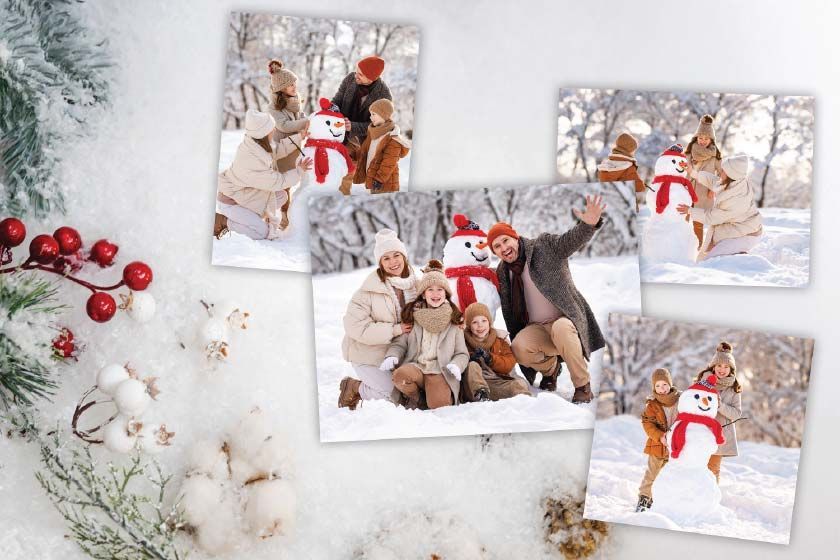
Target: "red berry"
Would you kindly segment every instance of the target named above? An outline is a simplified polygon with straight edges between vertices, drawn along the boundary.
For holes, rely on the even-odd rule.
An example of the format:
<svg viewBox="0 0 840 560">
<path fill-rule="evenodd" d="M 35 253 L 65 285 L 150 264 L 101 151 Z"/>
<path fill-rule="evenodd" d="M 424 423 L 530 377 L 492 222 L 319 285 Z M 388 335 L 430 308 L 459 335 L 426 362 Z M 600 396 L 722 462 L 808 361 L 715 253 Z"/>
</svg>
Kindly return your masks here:
<svg viewBox="0 0 840 560">
<path fill-rule="evenodd" d="M 61 226 L 53 234 L 53 236 L 59 244 L 59 251 L 61 255 L 69 255 L 74 253 L 81 248 L 82 242 L 80 235 L 77 230 L 66 226 Z"/>
<path fill-rule="evenodd" d="M 20 245 L 24 240 L 26 236 L 26 228 L 22 221 L 16 218 L 9 217 L 0 221 L 0 245 L 11 248 Z"/>
<path fill-rule="evenodd" d="M 71 357 L 75 351 L 75 345 L 73 342 L 73 332 L 66 328 L 63 328 L 61 332 L 52 342 L 53 349 L 58 357 L 65 358 Z"/>
<path fill-rule="evenodd" d="M 93 320 L 100 323 L 109 321 L 115 315 L 117 308 L 116 302 L 112 296 L 104 292 L 95 292 L 88 300 L 86 306 L 86 310 L 89 317 Z"/>
<path fill-rule="evenodd" d="M 106 267 L 111 265 L 118 251 L 118 246 L 105 239 L 100 239 L 93 244 L 90 253 L 90 260 L 92 260 L 102 267 Z"/>
<path fill-rule="evenodd" d="M 52 236 L 45 234 L 40 234 L 34 238 L 30 243 L 29 248 L 30 257 L 37 262 L 41 264 L 48 264 L 54 261 L 59 256 L 59 244 Z"/>
<path fill-rule="evenodd" d="M 141 291 L 147 288 L 153 279 L 152 269 L 145 263 L 139 261 L 135 261 L 126 265 L 123 271 L 123 280 L 130 289 L 137 291 Z"/>
</svg>

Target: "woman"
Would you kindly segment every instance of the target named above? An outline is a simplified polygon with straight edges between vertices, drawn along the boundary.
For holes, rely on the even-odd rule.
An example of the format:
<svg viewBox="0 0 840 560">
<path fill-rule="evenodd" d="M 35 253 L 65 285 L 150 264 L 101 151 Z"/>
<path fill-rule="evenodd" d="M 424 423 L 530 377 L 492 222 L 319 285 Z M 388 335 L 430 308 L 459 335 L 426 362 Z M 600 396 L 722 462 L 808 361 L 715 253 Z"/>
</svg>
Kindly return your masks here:
<svg viewBox="0 0 840 560">
<path fill-rule="evenodd" d="M 294 168 L 285 172 L 278 172 L 275 165 L 275 154 L 270 144 L 270 137 L 276 124 L 272 116 L 250 109 L 245 117 L 245 136 L 229 168 L 220 174 L 217 195 L 218 210 L 214 232 L 217 237 L 226 228 L 254 239 L 274 239 L 282 235 L 281 208 L 288 200 L 287 189 L 298 183 L 304 172 L 313 166 L 311 158 L 301 158 Z"/>
<path fill-rule="evenodd" d="M 268 112 L 275 120 L 275 129 L 272 136 L 276 160 L 277 171 L 284 172 L 295 168 L 297 158 L 302 154 L 303 143 L 309 124 L 309 120 L 301 109 L 301 101 L 297 89 L 297 77 L 292 71 L 285 69 L 281 60 L 273 59 L 268 64 L 272 102 Z M 291 201 L 291 189 L 286 189 L 287 201 L 281 208 L 281 226 L 284 230 L 289 224 L 288 211 Z"/>
<path fill-rule="evenodd" d="M 698 172 L 703 171 L 716 174 L 720 169 L 721 163 L 721 153 L 717 147 L 714 126 L 714 119 L 711 115 L 705 114 L 701 118 L 696 131 L 688 145 L 685 154 L 691 164 Z M 696 179 L 692 179 L 692 184 L 698 197 L 695 207 L 706 210 L 713 207 L 714 193 Z M 694 220 L 693 225 L 695 234 L 698 239 L 698 247 L 702 246 L 704 234 L 704 227 L 702 222 Z"/>
<path fill-rule="evenodd" d="M 692 221 L 702 222 L 707 229 L 702 247 L 698 256 L 698 261 L 718 256 L 747 253 L 758 244 L 763 233 L 762 220 L 755 201 L 755 189 L 749 177 L 749 158 L 745 155 L 736 155 L 722 160 L 720 169 L 716 175 L 710 172 L 698 171 L 689 163 L 689 175 L 714 193 L 714 202 L 711 208 L 705 209 L 698 207 L 692 208 L 682 204 L 677 207 L 677 211 L 690 217 Z"/>
<path fill-rule="evenodd" d="M 346 377 L 341 380 L 338 406 L 354 410 L 361 400 L 384 399 L 396 402 L 391 373 L 379 369 L 388 348 L 395 339 L 412 330 L 411 325 L 402 322 L 400 317 L 403 307 L 416 299 L 417 279 L 408 261 L 406 248 L 395 232 L 385 228 L 375 235 L 374 257 L 379 267 L 365 279 L 360 289 L 355 292 L 348 306 L 343 320 L 345 333 L 342 345 L 343 358 L 351 363 L 359 379 Z"/>
</svg>

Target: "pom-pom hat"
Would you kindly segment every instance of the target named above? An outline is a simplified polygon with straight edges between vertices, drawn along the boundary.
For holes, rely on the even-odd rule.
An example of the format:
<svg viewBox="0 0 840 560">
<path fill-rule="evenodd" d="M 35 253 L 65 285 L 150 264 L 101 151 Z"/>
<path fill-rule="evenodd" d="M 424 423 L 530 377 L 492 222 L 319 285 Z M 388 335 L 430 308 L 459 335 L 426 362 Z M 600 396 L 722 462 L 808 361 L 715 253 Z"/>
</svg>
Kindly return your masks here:
<svg viewBox="0 0 840 560">
<path fill-rule="evenodd" d="M 736 365 L 731 344 L 725 341 L 721 341 L 716 348 L 716 352 L 709 364 L 709 367 L 713 367 L 716 365 L 728 365 L 733 369 Z"/>
<path fill-rule="evenodd" d="M 407 252 L 406 247 L 403 242 L 399 239 L 396 232 L 390 229 L 383 229 L 375 234 L 374 256 L 377 264 L 381 261 L 382 256 L 386 253 L 395 251 L 401 254 L 407 259 Z"/>
<path fill-rule="evenodd" d="M 273 58 L 268 65 L 268 70 L 271 80 L 271 92 L 276 93 L 297 82 L 298 78 L 292 71 L 285 69 L 282 61 Z"/>
<path fill-rule="evenodd" d="M 688 388 L 689 392 L 693 390 L 706 392 L 711 393 L 717 395 L 718 391 L 716 390 L 717 378 L 715 375 L 709 375 L 709 376 L 695 383 Z"/>
<path fill-rule="evenodd" d="M 700 119 L 699 123 L 694 135 L 695 137 L 702 134 L 711 138 L 713 142 L 716 141 L 715 132 L 713 125 L 714 123 L 714 118 L 708 114 L 704 114 Z"/>
<path fill-rule="evenodd" d="M 685 157 L 684 149 L 682 145 L 677 143 L 672 145 L 663 152 L 660 156 L 670 156 Z"/>
<path fill-rule="evenodd" d="M 314 114 L 318 115 L 331 116 L 341 119 L 344 119 L 345 117 L 340 111 L 339 107 L 331 102 L 329 99 L 324 98 L 320 98 L 319 103 L 321 110 Z"/>
<path fill-rule="evenodd" d="M 418 297 L 424 293 L 429 288 L 433 286 L 442 287 L 451 298 L 452 294 L 449 282 L 443 271 L 444 267 L 441 261 L 434 259 L 429 261 L 428 265 L 423 270 L 423 275 L 417 285 L 417 291 Z"/>
<path fill-rule="evenodd" d="M 457 214 L 453 216 L 453 222 L 457 229 L 452 235 L 451 237 L 464 236 L 475 236 L 486 237 L 487 235 L 477 224 L 462 214 Z"/>
</svg>

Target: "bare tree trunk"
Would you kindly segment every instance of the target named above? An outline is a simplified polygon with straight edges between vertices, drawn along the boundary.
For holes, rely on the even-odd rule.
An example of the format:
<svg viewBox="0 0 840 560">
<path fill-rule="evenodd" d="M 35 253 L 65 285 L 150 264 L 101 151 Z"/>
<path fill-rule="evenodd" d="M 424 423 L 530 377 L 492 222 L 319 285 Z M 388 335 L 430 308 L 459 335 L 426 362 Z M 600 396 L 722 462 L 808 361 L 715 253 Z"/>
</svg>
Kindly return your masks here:
<svg viewBox="0 0 840 560">
<path fill-rule="evenodd" d="M 777 146 L 780 133 L 779 124 L 779 115 L 781 108 L 780 101 L 778 96 L 773 96 L 774 108 L 771 114 L 773 125 L 773 133 L 770 140 L 770 145 L 768 154 L 765 160 L 765 165 L 760 183 L 761 192 L 756 201 L 757 206 L 760 208 L 764 207 L 766 196 L 766 186 L 772 160 L 775 158 L 775 150 Z"/>
</svg>

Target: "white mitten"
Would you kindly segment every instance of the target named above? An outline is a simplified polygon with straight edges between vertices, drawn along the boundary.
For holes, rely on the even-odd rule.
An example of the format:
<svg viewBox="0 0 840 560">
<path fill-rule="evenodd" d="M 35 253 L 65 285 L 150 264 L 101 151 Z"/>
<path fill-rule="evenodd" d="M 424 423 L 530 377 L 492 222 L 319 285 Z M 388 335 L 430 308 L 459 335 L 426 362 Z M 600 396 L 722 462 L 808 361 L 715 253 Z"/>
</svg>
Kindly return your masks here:
<svg viewBox="0 0 840 560">
<path fill-rule="evenodd" d="M 387 371 L 392 371 L 396 366 L 398 362 L 398 358 L 391 356 L 385 358 L 379 367 L 380 370 Z"/>
<path fill-rule="evenodd" d="M 456 365 L 452 363 L 451 363 L 446 366 L 446 367 L 451 374 L 460 382 L 461 378 L 462 373 L 460 368 Z"/>
</svg>

